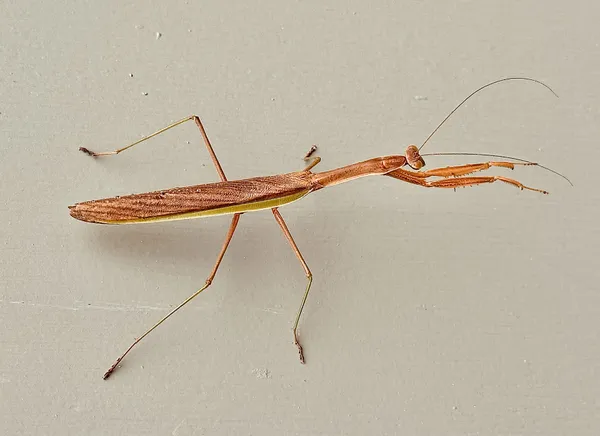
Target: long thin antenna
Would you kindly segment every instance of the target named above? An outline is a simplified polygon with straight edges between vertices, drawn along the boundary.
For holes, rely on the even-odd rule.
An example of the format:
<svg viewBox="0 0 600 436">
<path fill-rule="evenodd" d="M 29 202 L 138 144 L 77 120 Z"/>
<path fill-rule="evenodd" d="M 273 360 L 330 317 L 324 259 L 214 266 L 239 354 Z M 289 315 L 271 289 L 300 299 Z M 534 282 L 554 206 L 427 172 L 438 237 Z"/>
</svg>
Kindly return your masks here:
<svg viewBox="0 0 600 436">
<path fill-rule="evenodd" d="M 550 168 L 528 160 L 523 159 L 510 156 L 494 154 L 480 153 L 458 152 L 442 152 L 440 153 L 430 153 L 420 155 L 422 156 L 477 156 L 492 157 L 504 159 L 509 159 L 514 160 L 520 162 L 532 164 L 546 170 L 559 176 L 564 179 L 572 186 L 574 186 L 570 179 L 558 172 Z"/>
<path fill-rule="evenodd" d="M 538 80 L 526 77 L 508 77 L 491 82 L 481 87 L 474 91 L 458 104 L 439 124 L 425 140 L 419 148 L 420 151 L 424 146 L 431 138 L 450 117 L 468 100 L 476 94 L 486 88 L 501 82 L 508 81 L 517 80 L 521 80 L 533 82 L 537 83 L 545 87 L 551 92 L 558 98 L 558 95 L 549 86 L 542 82 Z"/>
</svg>

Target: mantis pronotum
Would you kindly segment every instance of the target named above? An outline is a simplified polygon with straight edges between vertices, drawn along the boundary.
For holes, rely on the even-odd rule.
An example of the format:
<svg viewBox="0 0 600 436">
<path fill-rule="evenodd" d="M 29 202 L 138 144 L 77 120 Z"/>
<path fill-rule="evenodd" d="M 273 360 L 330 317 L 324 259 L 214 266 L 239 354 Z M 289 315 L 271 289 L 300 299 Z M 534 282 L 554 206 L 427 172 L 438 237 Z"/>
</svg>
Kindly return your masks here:
<svg viewBox="0 0 600 436">
<path fill-rule="evenodd" d="M 512 80 L 524 80 L 540 84 L 556 95 L 549 87 L 540 81 L 523 77 L 512 77 L 494 81 L 479 88 L 468 96 L 448 114 L 420 146 L 410 145 L 404 155 L 383 156 L 320 173 L 310 171 L 321 161 L 320 157 L 311 157 L 317 147 L 312 147 L 305 157 L 308 164 L 302 171 L 241 180 L 228 181 L 209 140 L 200 118 L 194 115 L 176 122 L 127 146 L 114 151 L 97 153 L 82 147 L 81 151 L 94 157 L 115 155 L 183 123 L 193 120 L 198 127 L 221 181 L 216 183 L 168 189 L 154 192 L 116 197 L 79 203 L 69 207 L 71 216 L 82 221 L 105 224 L 128 224 L 187 219 L 227 214 L 233 215 L 225 240 L 210 274 L 201 288 L 172 310 L 134 342 L 115 362 L 103 376 L 107 379 L 133 347 L 168 318 L 211 285 L 243 213 L 266 209 L 270 209 L 301 264 L 307 278 L 306 288 L 293 325 L 293 339 L 299 353 L 300 361 L 305 363 L 303 350 L 298 337 L 298 324 L 311 287 L 312 274 L 278 209 L 315 191 L 369 175 L 383 175 L 424 187 L 447 188 L 463 187 L 499 181 L 523 189 L 547 194 L 547 191 L 526 186 L 514 179 L 498 176 L 468 176 L 473 173 L 496 167 L 512 169 L 516 166 L 539 166 L 566 178 L 550 169 L 529 161 L 500 155 L 469 153 L 442 153 L 420 154 L 422 148 L 452 114 L 471 97 L 483 89 L 500 82 Z M 452 154 L 485 156 L 516 161 L 512 162 L 505 160 L 455 166 L 419 171 L 425 164 L 423 156 Z"/>
</svg>

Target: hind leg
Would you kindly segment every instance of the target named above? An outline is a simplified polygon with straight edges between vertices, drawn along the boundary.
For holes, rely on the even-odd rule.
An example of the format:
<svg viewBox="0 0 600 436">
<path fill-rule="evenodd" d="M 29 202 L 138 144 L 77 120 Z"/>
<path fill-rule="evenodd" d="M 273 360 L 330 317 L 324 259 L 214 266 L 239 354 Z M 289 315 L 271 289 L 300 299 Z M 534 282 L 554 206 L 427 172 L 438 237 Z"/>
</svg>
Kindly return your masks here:
<svg viewBox="0 0 600 436">
<path fill-rule="evenodd" d="M 227 249 L 230 243 L 240 218 L 240 214 L 234 214 L 226 237 L 213 269 L 202 287 L 194 293 L 172 310 L 153 326 L 133 342 L 129 347 L 114 363 L 106 372 L 103 377 L 106 380 L 114 371 L 123 359 L 134 347 L 136 345 L 150 333 L 185 305 L 197 296 L 211 285 L 214 279 Z"/>
<path fill-rule="evenodd" d="M 157 131 L 129 145 L 113 151 L 101 152 L 94 152 L 84 147 L 80 147 L 79 150 L 93 157 L 116 155 L 136 145 L 160 134 L 172 128 L 191 120 L 194 120 L 199 129 L 204 141 L 221 181 L 227 181 L 226 177 L 215 153 L 201 121 L 199 117 L 195 115 L 191 115 Z"/>
</svg>

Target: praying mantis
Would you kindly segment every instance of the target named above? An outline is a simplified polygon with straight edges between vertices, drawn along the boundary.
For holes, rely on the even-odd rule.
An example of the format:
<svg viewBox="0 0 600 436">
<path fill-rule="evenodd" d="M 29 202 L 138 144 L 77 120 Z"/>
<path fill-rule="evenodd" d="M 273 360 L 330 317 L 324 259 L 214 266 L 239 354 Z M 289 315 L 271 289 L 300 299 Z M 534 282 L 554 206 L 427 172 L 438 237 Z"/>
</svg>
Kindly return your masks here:
<svg viewBox="0 0 600 436">
<path fill-rule="evenodd" d="M 470 174 L 487 170 L 492 167 L 513 169 L 517 166 L 538 166 L 559 175 L 571 183 L 565 176 L 537 163 L 507 156 L 481 153 L 439 153 L 421 154 L 420 150 L 455 111 L 474 95 L 487 87 L 506 81 L 521 80 L 537 83 L 545 87 L 556 96 L 553 90 L 541 81 L 525 77 L 508 77 L 491 82 L 475 90 L 451 111 L 426 139 L 420 147 L 409 145 L 404 155 L 381 156 L 325 172 L 312 172 L 313 168 L 321 161 L 320 157 L 311 157 L 316 148 L 312 147 L 305 157 L 308 164 L 303 170 L 289 173 L 231 181 L 227 179 L 199 117 L 192 115 L 176 122 L 125 147 L 110 152 L 94 152 L 82 146 L 79 150 L 95 158 L 116 155 L 136 145 L 188 121 L 194 121 L 199 130 L 221 182 L 167 189 L 159 191 L 81 202 L 69 207 L 71 216 L 85 222 L 105 224 L 128 224 L 167 221 L 224 215 L 233 215 L 224 242 L 213 267 L 204 285 L 172 310 L 132 343 L 105 373 L 103 379 L 107 379 L 133 347 L 161 324 L 211 285 L 240 220 L 242 214 L 269 208 L 302 266 L 307 282 L 303 296 L 293 324 L 293 341 L 298 351 L 301 363 L 305 363 L 304 353 L 298 337 L 298 326 L 314 277 L 278 209 L 318 190 L 366 176 L 383 175 L 423 187 L 436 188 L 454 188 L 471 186 L 499 181 L 521 189 L 547 194 L 547 191 L 526 186 L 515 179 L 499 176 L 470 176 Z M 473 155 L 499 158 L 504 160 L 470 164 L 420 171 L 426 165 L 423 157 L 432 155 Z"/>
</svg>

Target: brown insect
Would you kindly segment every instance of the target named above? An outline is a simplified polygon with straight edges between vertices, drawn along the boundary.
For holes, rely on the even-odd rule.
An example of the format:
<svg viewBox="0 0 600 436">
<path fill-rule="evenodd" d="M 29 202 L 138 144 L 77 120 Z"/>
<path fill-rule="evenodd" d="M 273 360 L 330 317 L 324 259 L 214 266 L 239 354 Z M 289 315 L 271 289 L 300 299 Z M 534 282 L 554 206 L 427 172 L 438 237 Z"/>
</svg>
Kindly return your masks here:
<svg viewBox="0 0 600 436">
<path fill-rule="evenodd" d="M 82 221 L 105 224 L 119 224 L 142 223 L 196 218 L 227 214 L 234 214 L 224 242 L 215 264 L 203 287 L 194 293 L 165 316 L 131 345 L 103 375 L 106 380 L 133 347 L 168 318 L 211 285 L 238 224 L 241 214 L 257 210 L 270 209 L 299 260 L 307 277 L 307 285 L 293 325 L 293 339 L 299 353 L 300 361 L 305 363 L 303 350 L 298 338 L 297 327 L 312 284 L 312 274 L 278 209 L 315 191 L 362 177 L 373 175 L 383 175 L 424 187 L 445 188 L 463 187 L 500 181 L 519 188 L 547 194 L 547 191 L 526 186 L 514 179 L 498 176 L 468 176 L 469 174 L 497 167 L 512 169 L 516 166 L 539 166 L 568 179 L 557 172 L 533 162 L 501 155 L 466 153 L 434 153 L 421 155 L 420 150 L 452 114 L 472 96 L 483 89 L 500 82 L 512 80 L 525 80 L 541 84 L 555 94 L 548 86 L 541 82 L 530 78 L 512 77 L 494 81 L 479 88 L 468 96 L 450 112 L 420 146 L 410 145 L 404 155 L 378 157 L 333 170 L 317 173 L 310 171 L 321 161 L 320 157 L 310 157 L 316 150 L 316 146 L 312 147 L 305 157 L 310 163 L 301 171 L 242 180 L 228 181 L 216 156 L 200 119 L 194 115 L 176 122 L 123 148 L 109 152 L 97 153 L 82 147 L 80 150 L 94 157 L 115 155 L 189 120 L 194 120 L 199 129 L 221 181 L 215 183 L 168 189 L 154 192 L 116 197 L 79 203 L 69 207 L 71 216 Z M 473 155 L 493 157 L 517 161 L 493 161 L 419 171 L 425 164 L 423 157 L 429 155 Z"/>
</svg>

